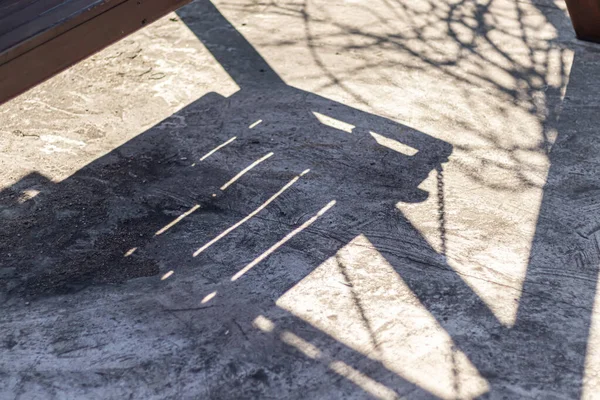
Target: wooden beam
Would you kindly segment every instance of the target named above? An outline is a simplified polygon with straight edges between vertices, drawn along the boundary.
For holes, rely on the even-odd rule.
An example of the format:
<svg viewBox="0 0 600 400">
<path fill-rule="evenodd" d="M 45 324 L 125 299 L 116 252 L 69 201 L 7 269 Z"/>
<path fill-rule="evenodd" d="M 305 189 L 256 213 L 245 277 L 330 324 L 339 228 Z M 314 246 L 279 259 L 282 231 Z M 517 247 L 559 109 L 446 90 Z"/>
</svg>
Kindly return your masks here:
<svg viewBox="0 0 600 400">
<path fill-rule="evenodd" d="M 6 13 L 0 20 L 12 21 L 9 30 L 2 24 L 0 30 L 0 104 L 18 95 L 96 52 L 184 5 L 191 0 L 65 0 L 39 15 L 39 8 L 29 14 L 22 12 L 24 3 L 27 7 L 35 7 L 38 2 L 27 1 L 20 3 L 22 8 L 15 6 L 20 0 L 8 0 L 4 3 L 0 3 L 0 11 L 4 8 Z M 51 4 L 51 0 L 42 0 L 45 5 Z"/>
<path fill-rule="evenodd" d="M 566 0 L 567 6 L 576 34 L 579 39 L 594 42 L 600 43 L 600 0 Z"/>
</svg>

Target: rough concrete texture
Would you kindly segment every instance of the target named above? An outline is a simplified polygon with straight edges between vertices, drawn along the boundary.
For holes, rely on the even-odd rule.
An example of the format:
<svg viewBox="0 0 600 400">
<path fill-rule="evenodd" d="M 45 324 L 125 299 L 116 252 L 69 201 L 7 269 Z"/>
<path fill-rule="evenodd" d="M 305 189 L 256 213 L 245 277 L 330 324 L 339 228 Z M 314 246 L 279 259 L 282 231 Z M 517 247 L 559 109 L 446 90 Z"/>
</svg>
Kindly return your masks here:
<svg viewBox="0 0 600 400">
<path fill-rule="evenodd" d="M 81 63 L 0 108 L 0 399 L 138 398 L 143 399 L 396 399 L 555 399 L 600 398 L 600 303 L 595 294 L 599 267 L 600 193 L 600 47 L 576 41 L 561 0 L 362 0 L 198 1 Z"/>
</svg>

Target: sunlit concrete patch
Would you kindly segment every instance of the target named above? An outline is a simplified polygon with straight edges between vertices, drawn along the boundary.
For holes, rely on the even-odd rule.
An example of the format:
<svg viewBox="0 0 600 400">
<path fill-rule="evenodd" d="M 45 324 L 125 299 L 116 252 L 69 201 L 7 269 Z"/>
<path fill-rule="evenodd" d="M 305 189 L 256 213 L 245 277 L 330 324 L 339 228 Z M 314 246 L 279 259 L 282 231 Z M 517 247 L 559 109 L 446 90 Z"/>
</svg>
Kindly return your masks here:
<svg viewBox="0 0 600 400">
<path fill-rule="evenodd" d="M 412 147 L 398 141 L 394 139 L 388 138 L 384 136 L 374 132 L 369 132 L 371 136 L 375 139 L 377 143 L 392 150 L 396 151 L 402 154 L 409 156 L 413 156 L 419 151 Z"/>
<path fill-rule="evenodd" d="M 223 191 L 225 190 L 234 183 L 238 180 L 244 175 L 261 163 L 269 158 L 275 154 L 273 152 L 269 152 L 269 153 L 255 161 L 247 167 L 245 168 L 223 185 L 219 188 Z"/>
<path fill-rule="evenodd" d="M 186 127 L 186 121 L 173 114 L 211 91 L 227 97 L 240 89 L 188 27 L 180 21 L 174 23 L 175 13 L 171 13 L 152 25 L 101 51 L 41 84 L 0 108 L 2 121 L 0 133 L 19 132 L 28 144 L 18 151 L 23 160 L 19 164 L 0 160 L 4 169 L 10 171 L 10 176 L 23 175 L 23 169 L 39 172 L 53 181 L 60 182 L 91 162 L 105 155 L 168 117 L 163 129 L 176 130 Z M 23 139 L 12 135 L 2 137 L 0 149 L 4 152 Z M 57 136 L 76 141 L 70 144 L 55 141 Z M 45 157 L 49 162 L 39 162 L 40 155 Z M 22 112 L 9 111 L 14 107 Z M 83 149 L 79 142 L 87 144 Z"/>
<path fill-rule="evenodd" d="M 168 224 L 162 228 L 155 232 L 154 237 L 158 236 L 166 232 L 180 222 L 185 218 L 193 213 L 200 208 L 200 205 L 196 204 L 188 210 L 183 213 Z M 133 247 L 124 254 L 124 257 L 130 257 L 139 248 Z M 161 280 L 165 280 L 172 275 L 173 271 L 170 271 L 163 275 Z"/>
<path fill-rule="evenodd" d="M 165 280 L 172 276 L 175 273 L 173 272 L 175 271 L 171 270 L 162 275 L 161 280 Z"/>
<path fill-rule="evenodd" d="M 318 112 L 312 112 L 319 121 L 321 123 L 327 126 L 349 133 L 351 133 L 355 126 L 345 122 L 337 119 L 330 116 L 325 115 Z"/>
<path fill-rule="evenodd" d="M 17 201 L 22 204 L 32 199 L 37 196 L 40 192 L 39 190 L 33 189 L 25 189 L 20 196 Z"/>
<path fill-rule="evenodd" d="M 201 304 L 204 304 L 209 302 L 210 301 L 217 295 L 217 291 L 213 291 L 207 295 L 201 300 Z"/>
<path fill-rule="evenodd" d="M 274 323 L 264 316 L 262 315 L 258 315 L 253 321 L 253 326 L 259 329 L 264 332 L 269 332 L 273 331 L 274 327 Z"/>
<path fill-rule="evenodd" d="M 204 161 L 204 160 L 223 148 L 231 143 L 238 138 L 234 136 L 223 143 L 217 146 L 209 151 L 204 155 L 200 158 L 200 161 Z"/>
<path fill-rule="evenodd" d="M 159 36 L 150 42 L 143 50 L 155 53 L 162 53 L 166 56 L 157 58 L 153 67 L 148 77 L 151 82 L 157 82 L 152 85 L 152 90 L 155 97 L 162 99 L 171 107 L 181 108 L 197 98 L 197 86 L 203 82 L 212 82 L 215 78 L 224 83 L 219 87 L 219 93 L 224 96 L 228 96 L 240 89 L 229 77 L 223 67 L 217 62 L 207 63 L 206 58 L 212 59 L 211 55 L 198 41 L 192 30 L 179 20 L 174 12 L 162 19 L 162 24 L 154 24 Z M 167 38 L 171 35 L 175 35 L 178 42 L 186 45 L 174 46 L 172 40 L 164 40 L 161 36 Z M 186 72 L 183 80 L 181 74 L 185 68 Z M 203 65 L 203 68 L 197 68 L 197 65 Z M 188 62 L 180 62 L 183 58 Z M 185 82 L 188 78 L 192 81 Z M 179 23 L 173 23 L 175 19 Z M 172 89 L 177 86 L 177 90 Z"/>
<path fill-rule="evenodd" d="M 156 236 L 160 235 L 164 233 L 170 229 L 186 217 L 188 216 L 200 208 L 200 205 L 196 204 L 188 210 L 168 224 L 156 232 L 155 235 Z"/>
<path fill-rule="evenodd" d="M 363 373 L 353 368 L 342 361 L 334 361 L 329 364 L 330 368 L 340 375 L 351 381 L 366 392 L 378 399 L 385 400 L 392 400 L 399 399 L 398 395 L 391 389 L 370 378 Z"/>
<path fill-rule="evenodd" d="M 332 200 L 316 214 L 310 218 L 301 225 L 289 233 L 284 237 L 239 271 L 231 278 L 231 281 L 236 281 L 255 266 L 268 257 L 287 242 L 307 228 L 336 204 L 336 200 Z"/>
<path fill-rule="evenodd" d="M 256 209 L 238 222 L 227 229 L 210 241 L 201 247 L 193 253 L 193 257 L 196 257 L 211 246 L 251 219 L 264 209 L 299 180 L 299 179 L 310 171 L 308 169 L 293 178 L 277 192 L 268 199 Z"/>
<path fill-rule="evenodd" d="M 124 254 L 124 257 L 128 257 L 132 255 L 138 248 L 136 247 L 134 247 L 130 249 Z"/>
<path fill-rule="evenodd" d="M 69 153 L 74 154 L 76 150 L 84 148 L 87 144 L 85 142 L 64 137 L 55 135 L 40 135 L 40 140 L 44 142 L 45 144 L 41 151 L 46 154 L 59 153 Z"/>
<path fill-rule="evenodd" d="M 306 356 L 310 358 L 315 359 L 321 356 L 321 351 L 315 346 L 291 332 L 285 330 L 280 336 L 281 340 L 287 344 L 292 346 L 301 352 Z"/>
<path fill-rule="evenodd" d="M 279 339 L 283 342 L 292 347 L 308 358 L 318 360 L 341 377 L 345 378 L 375 398 L 382 400 L 398 400 L 399 396 L 394 390 L 373 379 L 366 374 L 354 368 L 343 361 L 339 360 L 333 359 L 314 345 L 290 331 L 285 330 L 279 334 Z M 275 324 L 267 318 L 262 315 L 256 318 L 253 325 L 257 328 L 266 333 L 274 332 L 275 328 Z"/>
<path fill-rule="evenodd" d="M 264 121 L 261 119 L 258 120 L 249 125 L 249 129 L 252 129 L 257 126 Z"/>
<path fill-rule="evenodd" d="M 431 194 L 426 201 L 416 204 L 398 202 L 396 206 L 420 232 L 431 247 L 443 255 L 445 260 L 484 302 L 502 324 L 508 327 L 513 325 L 516 318 L 523 285 L 529 262 L 532 242 L 535 234 L 543 192 L 544 179 L 549 167 L 548 158 L 533 151 L 528 161 L 539 163 L 538 174 L 534 177 L 539 184 L 522 187 L 518 190 L 491 189 L 466 179 L 462 166 L 451 161 L 443 167 L 443 171 L 433 171 L 419 187 Z"/>
<path fill-rule="evenodd" d="M 463 353 L 456 350 L 450 337 L 421 303 L 392 267 L 362 234 L 347 245 L 279 299 L 276 304 L 285 309 L 352 348 L 378 361 L 405 379 L 444 399 L 474 398 L 486 392 L 490 387 Z"/>
</svg>

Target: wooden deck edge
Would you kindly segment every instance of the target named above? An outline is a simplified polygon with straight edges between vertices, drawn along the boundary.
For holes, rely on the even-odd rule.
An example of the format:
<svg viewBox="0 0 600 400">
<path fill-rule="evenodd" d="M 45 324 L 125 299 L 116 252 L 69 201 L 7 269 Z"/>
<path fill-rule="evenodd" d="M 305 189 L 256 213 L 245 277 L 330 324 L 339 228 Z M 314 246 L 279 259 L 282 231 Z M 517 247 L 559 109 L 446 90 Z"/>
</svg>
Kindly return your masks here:
<svg viewBox="0 0 600 400">
<path fill-rule="evenodd" d="M 45 27 L 43 23 L 39 25 L 39 32 L 28 27 L 39 20 L 48 19 L 52 19 L 52 12 L 45 13 L 44 16 L 22 26 L 15 28 L 12 32 L 3 34 L 0 38 L 0 65 L 1 65 L 38 46 L 69 30 L 90 20 L 96 17 L 100 14 L 122 3 L 127 0 L 104 0 L 94 5 L 84 8 L 70 16 L 64 21 Z M 7 45 L 7 41 L 12 40 L 15 35 L 17 43 Z"/>
<path fill-rule="evenodd" d="M 0 65 L 0 105 L 113 43 L 188 3 L 191 0 L 126 0 L 118 5 L 76 26 L 14 58 Z"/>
<path fill-rule="evenodd" d="M 578 39 L 586 41 L 600 43 L 600 0 L 566 0 L 567 8 L 572 21 L 575 32 Z"/>
</svg>

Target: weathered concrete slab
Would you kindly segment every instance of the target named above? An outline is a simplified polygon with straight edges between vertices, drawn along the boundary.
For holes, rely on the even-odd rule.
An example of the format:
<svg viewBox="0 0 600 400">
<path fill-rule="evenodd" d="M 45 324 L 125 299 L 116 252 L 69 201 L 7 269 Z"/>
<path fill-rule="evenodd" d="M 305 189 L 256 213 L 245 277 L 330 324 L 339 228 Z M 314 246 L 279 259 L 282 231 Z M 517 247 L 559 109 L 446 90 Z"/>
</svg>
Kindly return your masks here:
<svg viewBox="0 0 600 400">
<path fill-rule="evenodd" d="M 596 398 L 599 391 L 600 335 L 597 300 L 600 161 L 598 80 L 600 47 L 576 42 L 562 3 L 499 0 L 440 2 L 215 2 L 199 1 L 126 39 L 0 108 L 0 291 L 3 311 L 0 315 L 0 398 L 399 398 Z"/>
</svg>

